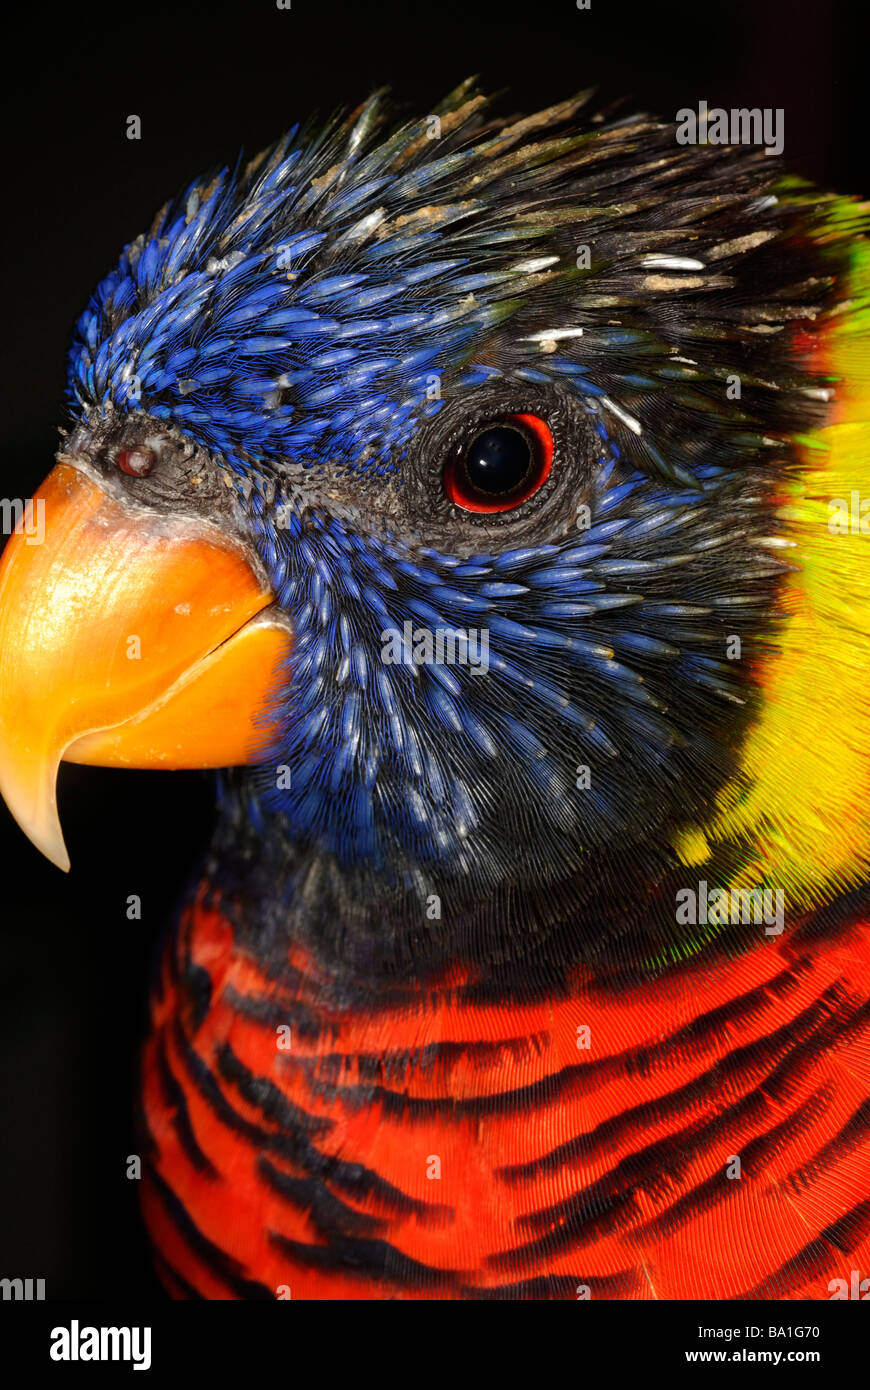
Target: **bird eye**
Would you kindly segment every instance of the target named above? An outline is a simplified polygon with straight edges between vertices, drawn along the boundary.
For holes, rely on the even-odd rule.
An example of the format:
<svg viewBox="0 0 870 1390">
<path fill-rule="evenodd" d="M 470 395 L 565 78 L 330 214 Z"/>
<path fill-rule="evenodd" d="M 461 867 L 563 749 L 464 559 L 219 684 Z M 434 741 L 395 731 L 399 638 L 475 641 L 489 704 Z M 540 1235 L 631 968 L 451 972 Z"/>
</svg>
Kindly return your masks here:
<svg viewBox="0 0 870 1390">
<path fill-rule="evenodd" d="M 480 513 L 497 513 L 515 508 L 539 490 L 549 475 L 552 465 L 554 447 L 552 433 L 544 420 L 533 413 L 507 415 L 482 426 L 449 461 L 444 472 L 444 489 L 449 500 L 465 510 Z"/>
<path fill-rule="evenodd" d="M 146 448 L 135 448 L 121 451 L 117 457 L 117 463 L 120 470 L 129 475 L 136 477 L 147 476 L 153 469 L 155 462 L 155 455 L 153 450 Z"/>
</svg>

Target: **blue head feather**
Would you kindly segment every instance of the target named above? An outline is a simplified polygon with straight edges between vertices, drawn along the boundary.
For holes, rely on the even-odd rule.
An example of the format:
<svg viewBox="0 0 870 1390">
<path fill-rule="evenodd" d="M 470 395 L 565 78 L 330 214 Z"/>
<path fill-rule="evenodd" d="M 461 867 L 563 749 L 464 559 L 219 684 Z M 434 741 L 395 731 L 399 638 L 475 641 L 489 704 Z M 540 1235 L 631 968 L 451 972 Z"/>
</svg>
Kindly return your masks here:
<svg viewBox="0 0 870 1390">
<path fill-rule="evenodd" d="M 379 95 L 347 119 L 292 132 L 249 166 L 196 181 L 129 245 L 80 318 L 70 359 L 69 392 L 76 416 L 87 422 L 148 418 L 176 428 L 212 455 L 240 489 L 249 529 L 296 635 L 272 756 L 258 771 L 225 780 L 226 814 L 331 863 L 396 885 L 405 898 L 437 889 L 464 901 L 572 884 L 575 899 L 604 891 L 633 856 L 648 879 L 663 871 L 673 825 L 704 813 L 733 766 L 735 731 L 753 700 L 748 664 L 726 659 L 729 635 L 759 644 L 774 618 L 778 565 L 758 543 L 772 528 L 771 490 L 788 462 L 789 435 L 810 409 L 792 354 L 753 325 L 786 325 L 796 303 L 814 304 L 792 212 L 770 195 L 771 163 L 753 152 L 675 146 L 672 128 L 643 118 L 578 126 L 584 97 L 528 120 L 498 126 L 466 85 L 428 119 L 391 128 Z M 573 417 L 546 505 L 497 518 L 472 519 L 442 497 L 438 427 L 500 394 Z M 414 627 L 486 630 L 490 669 L 383 659 L 384 631 Z M 739 402 L 725 394 L 732 373 L 744 382 Z"/>
</svg>

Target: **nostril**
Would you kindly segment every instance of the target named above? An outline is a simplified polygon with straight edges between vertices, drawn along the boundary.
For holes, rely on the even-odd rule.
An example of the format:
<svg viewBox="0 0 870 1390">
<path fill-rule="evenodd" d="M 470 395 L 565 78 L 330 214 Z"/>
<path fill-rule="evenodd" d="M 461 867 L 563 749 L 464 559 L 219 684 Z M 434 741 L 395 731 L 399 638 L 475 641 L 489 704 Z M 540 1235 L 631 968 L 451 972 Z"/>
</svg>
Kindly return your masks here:
<svg viewBox="0 0 870 1390">
<path fill-rule="evenodd" d="M 148 475 L 152 471 L 155 461 L 155 453 L 151 449 L 143 448 L 137 448 L 121 451 L 117 458 L 119 469 L 129 475 L 139 477 Z"/>
</svg>

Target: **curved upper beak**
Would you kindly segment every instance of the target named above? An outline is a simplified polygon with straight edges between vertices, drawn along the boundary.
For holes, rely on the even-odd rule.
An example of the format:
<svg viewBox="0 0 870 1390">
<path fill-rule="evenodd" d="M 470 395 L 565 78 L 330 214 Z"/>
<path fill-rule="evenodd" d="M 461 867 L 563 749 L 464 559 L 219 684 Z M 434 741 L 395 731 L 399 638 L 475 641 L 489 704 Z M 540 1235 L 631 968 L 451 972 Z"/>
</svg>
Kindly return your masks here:
<svg viewBox="0 0 870 1390">
<path fill-rule="evenodd" d="M 207 768 L 257 761 L 271 741 L 279 682 L 291 647 L 291 635 L 252 553 L 212 523 L 141 510 L 110 495 L 91 475 L 62 461 L 34 496 L 0 560 L 0 793 L 27 836 L 61 869 L 70 867 L 57 813 L 56 778 L 60 761 L 136 767 Z"/>
</svg>

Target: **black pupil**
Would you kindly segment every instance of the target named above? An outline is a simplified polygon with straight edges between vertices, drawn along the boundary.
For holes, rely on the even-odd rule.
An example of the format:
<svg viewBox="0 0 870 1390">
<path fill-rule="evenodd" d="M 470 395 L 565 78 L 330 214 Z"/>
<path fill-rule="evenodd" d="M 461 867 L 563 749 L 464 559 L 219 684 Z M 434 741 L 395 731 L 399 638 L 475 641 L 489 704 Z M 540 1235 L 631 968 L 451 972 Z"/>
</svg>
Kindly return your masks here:
<svg viewBox="0 0 870 1390">
<path fill-rule="evenodd" d="M 522 484 L 528 474 L 531 462 L 531 448 L 525 436 L 516 429 L 505 426 L 493 426 L 480 433 L 468 447 L 465 460 L 465 468 L 470 483 L 477 491 L 490 495 L 509 493 Z"/>
</svg>

